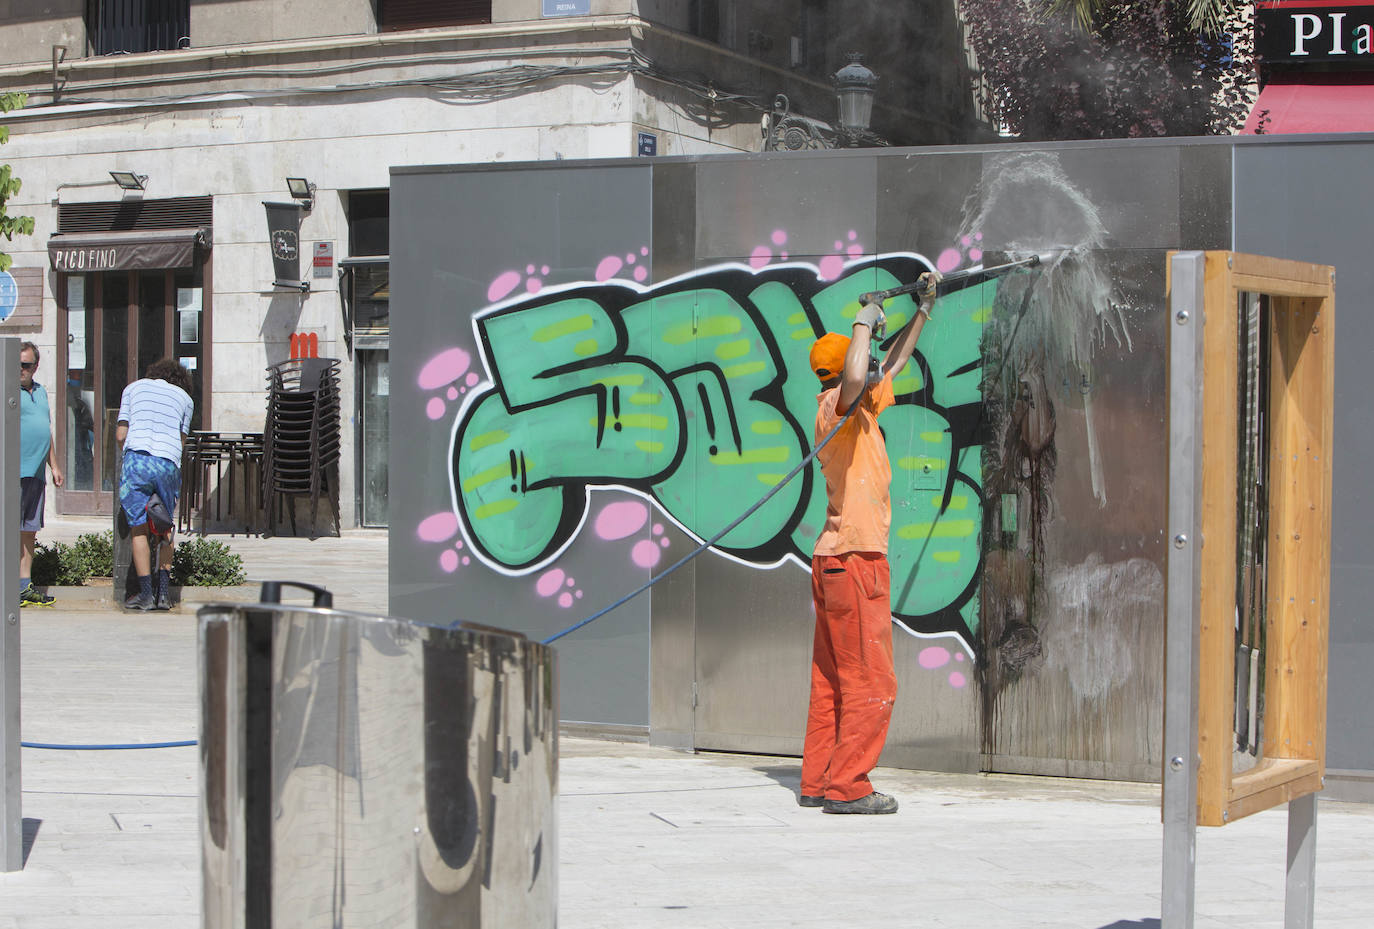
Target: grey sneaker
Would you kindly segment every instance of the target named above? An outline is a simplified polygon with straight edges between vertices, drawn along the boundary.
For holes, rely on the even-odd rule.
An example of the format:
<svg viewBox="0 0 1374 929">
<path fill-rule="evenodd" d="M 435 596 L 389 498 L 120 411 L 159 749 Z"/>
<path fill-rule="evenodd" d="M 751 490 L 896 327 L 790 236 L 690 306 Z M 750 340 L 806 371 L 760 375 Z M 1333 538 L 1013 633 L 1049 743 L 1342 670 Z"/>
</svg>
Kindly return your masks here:
<svg viewBox="0 0 1374 929">
<path fill-rule="evenodd" d="M 825 797 L 817 795 L 810 795 L 800 794 L 798 800 L 798 805 L 802 807 L 811 808 L 818 808 L 823 806 L 825 802 Z"/>
<path fill-rule="evenodd" d="M 825 799 L 823 809 L 825 813 L 846 814 L 888 814 L 895 813 L 899 807 L 897 801 L 891 796 L 875 791 L 868 795 L 851 801 L 844 801 Z"/>
<path fill-rule="evenodd" d="M 55 597 L 39 592 L 34 585 L 30 584 L 22 589 L 19 596 L 21 607 L 52 607 L 55 603 Z"/>
<path fill-rule="evenodd" d="M 155 601 L 152 595 L 147 595 L 139 593 L 129 597 L 124 603 L 125 610 L 142 611 L 149 611 L 155 608 Z"/>
</svg>

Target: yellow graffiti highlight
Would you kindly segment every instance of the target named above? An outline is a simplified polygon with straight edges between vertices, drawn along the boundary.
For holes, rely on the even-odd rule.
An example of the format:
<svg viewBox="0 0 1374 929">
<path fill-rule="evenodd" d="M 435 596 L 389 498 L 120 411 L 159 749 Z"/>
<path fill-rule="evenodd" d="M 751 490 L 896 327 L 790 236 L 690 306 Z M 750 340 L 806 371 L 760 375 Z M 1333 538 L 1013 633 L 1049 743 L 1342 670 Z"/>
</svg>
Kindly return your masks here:
<svg viewBox="0 0 1374 929">
<path fill-rule="evenodd" d="M 501 464 L 473 474 L 463 481 L 461 486 L 464 493 L 469 493 L 478 488 L 494 481 L 508 481 L 512 479 L 509 464 Z"/>
<path fill-rule="evenodd" d="M 593 317 L 589 314 L 581 314 L 536 329 L 531 336 L 532 340 L 536 342 L 549 342 L 575 333 L 589 330 L 593 328 Z"/>
<path fill-rule="evenodd" d="M 757 480 L 770 487 L 774 486 L 781 482 L 787 476 L 784 474 L 760 473 L 756 475 Z"/>
<path fill-rule="evenodd" d="M 769 435 L 779 434 L 783 431 L 784 423 L 780 420 L 761 420 L 750 423 L 750 429 L 752 433 Z"/>
<path fill-rule="evenodd" d="M 898 459 L 898 468 L 905 470 L 923 470 L 927 469 L 932 472 L 944 471 L 945 465 L 944 459 L 930 456 L 906 456 Z"/>
<path fill-rule="evenodd" d="M 728 452 L 721 452 L 710 457 L 711 464 L 728 466 L 784 462 L 788 460 L 790 449 L 785 446 L 748 450 L 742 453 Z"/>
<path fill-rule="evenodd" d="M 767 369 L 767 363 L 763 361 L 755 361 L 729 366 L 722 369 L 722 372 L 725 379 L 729 380 L 762 372 Z"/>
<path fill-rule="evenodd" d="M 608 387 L 636 387 L 642 385 L 645 379 L 644 374 L 633 373 L 600 378 L 593 381 L 594 384 L 601 385 Z"/>
<path fill-rule="evenodd" d="M 962 558 L 962 553 L 958 551 L 938 551 L 932 553 L 931 557 L 937 562 L 947 564 L 951 564 L 959 562 Z"/>
<path fill-rule="evenodd" d="M 662 442 L 642 440 L 637 440 L 634 444 L 636 448 L 647 453 L 655 454 L 663 451 L 665 446 Z"/>
<path fill-rule="evenodd" d="M 509 438 L 509 433 L 504 430 L 493 430 L 488 432 L 473 436 L 468 444 L 469 451 L 477 451 L 488 446 L 500 443 Z"/>
<path fill-rule="evenodd" d="M 661 431 L 667 428 L 668 418 L 664 416 L 645 413 L 623 415 L 615 419 L 625 428 L 640 428 Z M 599 424 L 599 419 L 593 418 L 588 421 L 588 425 L 595 429 Z"/>
<path fill-rule="evenodd" d="M 791 339 L 795 341 L 810 340 L 815 340 L 816 338 L 814 331 L 810 326 L 793 330 L 790 335 Z"/>
<path fill-rule="evenodd" d="M 943 430 L 932 430 L 921 432 L 919 436 L 923 442 L 936 443 L 942 442 L 948 433 Z"/>
<path fill-rule="evenodd" d="M 954 510 L 964 510 L 969 506 L 970 498 L 966 495 L 953 495 L 947 509 Z M 941 498 L 937 497 L 929 499 L 932 506 L 939 508 L 941 504 Z"/>
<path fill-rule="evenodd" d="M 797 325 L 806 321 L 806 315 L 804 311 L 798 311 L 788 316 L 786 322 L 791 325 Z"/>
<path fill-rule="evenodd" d="M 895 394 L 900 395 L 915 392 L 923 387 L 920 368 L 914 363 L 909 361 L 902 373 L 893 379 L 893 389 Z"/>
<path fill-rule="evenodd" d="M 574 353 L 581 357 L 587 357 L 596 354 L 599 350 L 599 343 L 594 339 L 586 339 L 578 342 L 574 347 Z"/>
<path fill-rule="evenodd" d="M 752 345 L 748 339 L 742 339 L 723 343 L 717 346 L 715 350 L 715 355 L 722 360 L 728 360 L 740 357 L 749 353 Z"/>
<path fill-rule="evenodd" d="M 513 498 L 506 498 L 478 507 L 473 514 L 475 520 L 479 521 L 501 515 L 514 509 L 519 505 L 519 501 Z"/>
<path fill-rule="evenodd" d="M 657 405 L 661 403 L 663 399 L 662 395 L 656 393 L 642 392 L 638 392 L 630 395 L 627 399 L 628 404 L 641 406 L 648 405 Z"/>
<path fill-rule="evenodd" d="M 682 345 L 698 339 L 733 335 L 741 330 L 741 322 L 739 318 L 731 315 L 713 315 L 699 320 L 695 328 L 691 322 L 682 323 L 668 328 L 661 337 L 664 342 L 671 345 Z"/>
<path fill-rule="evenodd" d="M 974 520 L 946 520 L 937 524 L 932 522 L 916 523 L 904 525 L 897 530 L 898 537 L 905 539 L 942 538 L 966 538 L 973 534 L 975 530 Z"/>
</svg>

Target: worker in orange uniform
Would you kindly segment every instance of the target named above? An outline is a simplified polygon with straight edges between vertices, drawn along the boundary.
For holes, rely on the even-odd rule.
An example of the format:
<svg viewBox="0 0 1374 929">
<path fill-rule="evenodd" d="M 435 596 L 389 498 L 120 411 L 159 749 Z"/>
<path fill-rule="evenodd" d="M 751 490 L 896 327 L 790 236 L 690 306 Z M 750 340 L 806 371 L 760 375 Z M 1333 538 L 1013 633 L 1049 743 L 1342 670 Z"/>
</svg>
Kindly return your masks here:
<svg viewBox="0 0 1374 929">
<path fill-rule="evenodd" d="M 891 519 L 889 459 L 877 417 L 895 402 L 893 378 L 904 369 L 934 305 L 939 271 L 920 275 L 919 310 L 893 342 L 881 364 L 870 365 L 870 342 L 881 337 L 885 318 L 880 304 L 864 304 L 856 315 L 850 337 L 828 332 L 810 350 L 811 367 L 821 382 L 814 440 L 819 443 L 857 401 L 857 409 L 817 455 L 826 481 L 827 505 L 825 524 L 815 546 L 812 565 L 812 586 L 816 617 L 810 701 L 803 756 L 799 803 L 805 807 L 822 807 L 826 813 L 883 814 L 897 812 L 897 800 L 874 790 L 868 776 L 883 750 L 897 688 L 893 662 L 887 550 Z"/>
</svg>

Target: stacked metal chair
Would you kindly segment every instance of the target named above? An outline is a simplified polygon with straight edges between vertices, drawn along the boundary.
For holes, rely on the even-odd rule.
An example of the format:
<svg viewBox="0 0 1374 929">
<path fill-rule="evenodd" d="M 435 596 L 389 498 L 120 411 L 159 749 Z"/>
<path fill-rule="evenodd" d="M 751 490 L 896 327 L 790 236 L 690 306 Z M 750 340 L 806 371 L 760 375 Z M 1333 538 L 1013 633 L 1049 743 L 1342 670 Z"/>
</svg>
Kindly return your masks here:
<svg viewBox="0 0 1374 929">
<path fill-rule="evenodd" d="M 298 358 L 272 365 L 267 368 L 268 403 L 262 451 L 263 500 L 267 513 L 267 532 L 274 534 L 282 509 L 289 513 L 293 535 L 296 531 L 296 498 L 309 495 L 311 503 L 311 522 L 313 534 L 321 495 L 327 499 L 333 515 L 335 535 L 339 533 L 338 465 L 341 441 L 341 418 L 339 376 L 341 361 L 331 358 Z"/>
</svg>

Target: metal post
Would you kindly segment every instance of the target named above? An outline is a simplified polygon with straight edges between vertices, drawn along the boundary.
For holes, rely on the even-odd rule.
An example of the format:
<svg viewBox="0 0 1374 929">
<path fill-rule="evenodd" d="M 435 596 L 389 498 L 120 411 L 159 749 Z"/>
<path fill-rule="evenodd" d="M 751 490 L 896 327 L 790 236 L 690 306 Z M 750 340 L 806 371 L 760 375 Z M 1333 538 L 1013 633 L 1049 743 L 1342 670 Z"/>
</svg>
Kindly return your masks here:
<svg viewBox="0 0 1374 929">
<path fill-rule="evenodd" d="M 1317 797 L 1314 792 L 1288 802 L 1287 867 L 1285 897 L 1285 929 L 1312 929 L 1314 920 L 1317 814 Z"/>
<path fill-rule="evenodd" d="M 19 549 L 19 374 L 20 340 L 12 338 L 0 339 L 0 384 L 4 385 L 0 420 L 0 862 L 5 872 L 21 870 L 23 864 L 21 782 L 20 643 L 18 569 Z"/>
<path fill-rule="evenodd" d="M 1164 769 L 1162 787 L 1164 825 L 1161 929 L 1193 929 L 1194 910 L 1198 760 L 1200 551 L 1202 460 L 1203 315 L 1205 260 L 1203 252 L 1182 252 L 1171 256 L 1171 290 L 1169 310 L 1169 453 L 1168 520 L 1169 545 L 1167 561 Z"/>
</svg>

